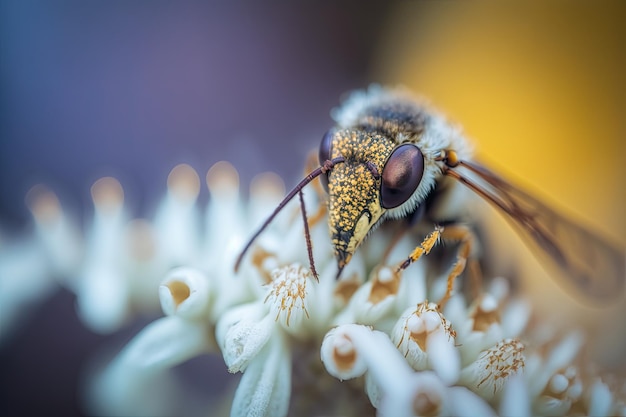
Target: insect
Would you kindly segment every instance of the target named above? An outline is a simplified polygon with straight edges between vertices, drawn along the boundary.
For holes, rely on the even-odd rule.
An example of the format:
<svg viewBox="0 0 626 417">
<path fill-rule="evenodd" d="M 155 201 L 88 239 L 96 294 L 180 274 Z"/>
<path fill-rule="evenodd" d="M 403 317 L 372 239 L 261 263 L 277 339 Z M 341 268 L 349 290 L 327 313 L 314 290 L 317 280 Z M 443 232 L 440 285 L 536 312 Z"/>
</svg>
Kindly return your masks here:
<svg viewBox="0 0 626 417">
<path fill-rule="evenodd" d="M 263 230 L 291 199 L 299 194 L 305 226 L 305 234 L 312 272 L 316 276 L 301 190 L 318 176 L 328 193 L 328 226 L 338 268 L 337 278 L 366 236 L 385 220 L 412 217 L 414 221 L 447 226 L 437 227 L 408 257 L 398 269 L 403 269 L 430 250 L 440 236 L 460 241 L 456 262 L 448 277 L 448 297 L 454 280 L 463 270 L 473 242 L 472 232 L 462 224 L 461 210 L 465 204 L 450 200 L 452 190 L 461 183 L 502 211 L 546 263 L 555 266 L 564 283 L 592 301 L 604 301 L 622 295 L 624 286 L 624 252 L 577 223 L 568 219 L 484 167 L 471 160 L 470 144 L 460 130 L 428 107 L 417 101 L 406 91 L 373 86 L 367 91 L 354 92 L 333 114 L 338 124 L 323 136 L 319 150 L 319 166 L 308 175 L 290 192 L 247 244 L 236 262 L 237 269 L 245 253 Z"/>
</svg>

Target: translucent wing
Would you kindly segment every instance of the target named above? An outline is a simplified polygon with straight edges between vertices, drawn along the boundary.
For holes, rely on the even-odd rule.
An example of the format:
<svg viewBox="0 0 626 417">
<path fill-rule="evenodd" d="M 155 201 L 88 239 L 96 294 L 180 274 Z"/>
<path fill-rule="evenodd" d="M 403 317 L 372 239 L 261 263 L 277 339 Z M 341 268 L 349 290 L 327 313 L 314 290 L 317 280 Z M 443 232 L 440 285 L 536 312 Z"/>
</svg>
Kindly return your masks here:
<svg viewBox="0 0 626 417">
<path fill-rule="evenodd" d="M 603 302 L 620 297 L 623 293 L 625 280 L 625 265 L 624 250 L 612 244 L 573 221 L 556 212 L 537 199 L 512 185 L 494 173 L 480 165 L 462 160 L 456 167 L 447 169 L 446 174 L 455 178 L 504 211 L 523 236 L 530 238 L 531 248 L 539 250 L 537 254 L 546 263 L 556 267 L 566 284 L 591 301 Z M 469 175 L 463 174 L 463 168 L 469 171 Z"/>
</svg>

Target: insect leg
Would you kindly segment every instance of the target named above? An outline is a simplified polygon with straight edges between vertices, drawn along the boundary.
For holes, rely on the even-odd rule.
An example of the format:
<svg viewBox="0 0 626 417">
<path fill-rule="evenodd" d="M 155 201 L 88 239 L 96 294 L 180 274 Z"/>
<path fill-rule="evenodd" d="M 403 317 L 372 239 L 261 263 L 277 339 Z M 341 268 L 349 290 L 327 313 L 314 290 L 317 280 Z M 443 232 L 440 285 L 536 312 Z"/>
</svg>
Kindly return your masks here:
<svg viewBox="0 0 626 417">
<path fill-rule="evenodd" d="M 473 299 L 476 299 L 481 294 L 482 282 L 483 272 L 482 274 L 482 269 L 478 260 L 474 258 L 469 258 L 467 266 L 467 272 L 471 289 L 471 294 Z"/>
<path fill-rule="evenodd" d="M 446 292 L 442 298 L 438 303 L 440 309 L 444 307 L 446 303 L 451 296 L 455 280 L 465 269 L 469 257 L 475 240 L 474 234 L 469 227 L 458 224 L 446 226 L 446 228 L 441 237 L 447 240 L 461 241 L 457 251 L 456 261 L 448 275 Z"/>
<path fill-rule="evenodd" d="M 442 227 L 436 226 L 434 231 L 427 235 L 420 245 L 416 247 L 405 261 L 397 268 L 397 273 L 405 269 L 412 263 L 416 261 L 423 255 L 428 254 L 437 242 L 441 235 L 444 230 Z"/>
</svg>

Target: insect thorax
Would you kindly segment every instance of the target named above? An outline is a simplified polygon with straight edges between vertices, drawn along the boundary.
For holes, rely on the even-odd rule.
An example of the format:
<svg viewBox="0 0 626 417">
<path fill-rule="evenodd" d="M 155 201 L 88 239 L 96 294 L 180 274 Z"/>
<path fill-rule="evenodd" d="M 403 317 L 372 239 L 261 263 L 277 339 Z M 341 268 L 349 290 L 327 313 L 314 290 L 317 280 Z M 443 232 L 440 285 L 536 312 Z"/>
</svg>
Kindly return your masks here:
<svg viewBox="0 0 626 417">
<path fill-rule="evenodd" d="M 372 132 L 377 132 L 393 140 L 396 144 L 408 141 L 413 142 L 424 132 L 427 122 L 428 116 L 423 110 L 418 108 L 413 104 L 401 103 L 390 103 L 366 108 L 362 115 L 358 121 L 357 127 L 365 131 Z"/>
</svg>

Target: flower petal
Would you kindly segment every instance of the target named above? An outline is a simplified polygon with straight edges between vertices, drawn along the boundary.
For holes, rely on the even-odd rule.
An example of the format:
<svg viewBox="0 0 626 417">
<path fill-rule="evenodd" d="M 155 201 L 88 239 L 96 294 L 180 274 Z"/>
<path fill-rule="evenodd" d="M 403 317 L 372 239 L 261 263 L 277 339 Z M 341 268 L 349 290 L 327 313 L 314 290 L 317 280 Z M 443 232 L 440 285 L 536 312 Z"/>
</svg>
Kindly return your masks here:
<svg viewBox="0 0 626 417">
<path fill-rule="evenodd" d="M 291 391 L 291 355 L 286 348 L 284 339 L 275 336 L 249 364 L 243 375 L 234 397 L 231 412 L 231 417 L 279 417 L 287 415 Z"/>
<path fill-rule="evenodd" d="M 466 417 L 482 416 L 487 417 L 496 415 L 492 408 L 480 397 L 465 387 L 460 387 L 456 386 L 448 389 L 447 394 L 447 400 L 446 404 L 449 405 L 449 411 L 441 415 L 468 416 Z"/>
<path fill-rule="evenodd" d="M 198 324 L 187 321 L 175 316 L 168 316 L 155 321 L 143 329 L 124 349 L 118 359 L 127 366 L 131 367 L 149 369 L 160 369 L 174 366 L 200 354 L 211 350 L 211 344 L 208 332 L 204 324 Z"/>
<path fill-rule="evenodd" d="M 590 416 L 608 416 L 611 410 L 612 400 L 612 395 L 607 385 L 603 383 L 599 378 L 592 385 L 589 394 L 589 407 L 587 411 Z"/>
<path fill-rule="evenodd" d="M 120 272 L 106 265 L 99 267 L 94 267 L 84 271 L 82 280 L 77 289 L 77 301 L 78 313 L 83 321 L 94 331 L 101 333 L 109 333 L 118 329 L 126 320 L 129 314 L 129 301 L 130 297 L 128 283 Z"/>
<path fill-rule="evenodd" d="M 275 333 L 276 326 L 272 317 L 266 313 L 266 307 L 259 303 L 253 303 L 234 308 L 226 312 L 219 320 L 216 327 L 216 338 L 230 372 L 233 373 L 245 370 L 248 365 L 259 353 Z"/>
<path fill-rule="evenodd" d="M 186 164 L 180 164 L 173 168 L 168 177 L 168 192 L 158 208 L 154 221 L 155 230 L 159 247 L 159 254 L 161 259 L 166 261 L 169 266 L 190 264 L 195 260 L 199 245 L 199 232 L 200 227 L 199 213 L 195 203 L 199 192 L 200 182 L 198 175 L 192 167 Z"/>
<path fill-rule="evenodd" d="M 82 243 L 78 227 L 64 211 L 56 195 L 42 185 L 36 185 L 27 192 L 26 202 L 34 217 L 36 229 L 36 236 L 48 258 L 54 273 L 66 279 L 70 279 L 74 277 L 75 268 L 79 266 L 83 255 Z"/>
<path fill-rule="evenodd" d="M 454 344 L 455 343 L 454 334 L 449 323 L 439 311 L 438 306 L 434 303 L 423 302 L 415 307 L 408 308 L 396 323 L 392 332 L 392 339 L 409 364 L 416 370 L 423 370 L 430 367 L 436 371 L 446 384 L 453 384 L 458 378 L 460 370 L 460 355 Z"/>
<path fill-rule="evenodd" d="M 454 338 L 442 329 L 429 334 L 427 341 L 427 348 L 428 360 L 432 368 L 446 385 L 452 385 L 458 380 L 460 372 L 460 356 L 458 351 L 454 345 Z"/>
<path fill-rule="evenodd" d="M 358 326 L 356 325 L 344 325 L 331 329 L 325 336 L 321 346 L 321 359 L 329 373 L 333 376 L 341 380 L 351 379 L 363 375 L 367 369 L 367 364 L 359 353 L 348 332 L 350 326 Z"/>
<path fill-rule="evenodd" d="M 207 318 L 211 303 L 211 282 L 205 274 L 198 270 L 192 268 L 182 267 L 171 271 L 163 281 L 159 289 L 159 296 L 163 312 L 168 315 L 177 315 L 183 318 L 193 320 Z"/>
<path fill-rule="evenodd" d="M 515 374 L 508 378 L 504 385 L 500 403 L 499 414 L 503 416 L 520 417 L 527 417 L 531 416 L 531 410 L 527 386 L 525 383 L 524 376 L 521 372 Z"/>
<path fill-rule="evenodd" d="M 503 332 L 503 337 L 508 338 L 514 338 L 519 336 L 525 328 L 530 318 L 531 308 L 527 301 L 516 299 L 509 302 L 503 312 L 501 320 Z"/>
</svg>

